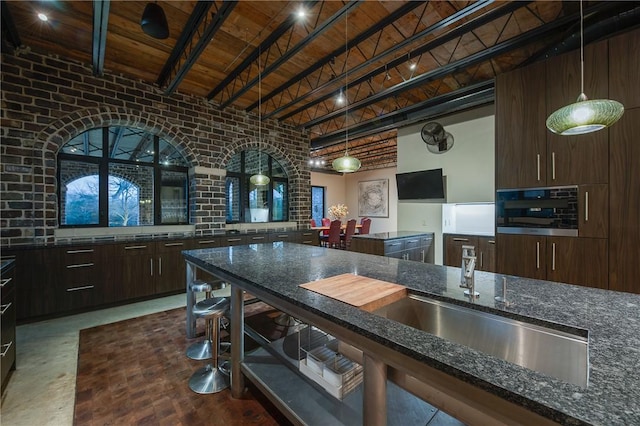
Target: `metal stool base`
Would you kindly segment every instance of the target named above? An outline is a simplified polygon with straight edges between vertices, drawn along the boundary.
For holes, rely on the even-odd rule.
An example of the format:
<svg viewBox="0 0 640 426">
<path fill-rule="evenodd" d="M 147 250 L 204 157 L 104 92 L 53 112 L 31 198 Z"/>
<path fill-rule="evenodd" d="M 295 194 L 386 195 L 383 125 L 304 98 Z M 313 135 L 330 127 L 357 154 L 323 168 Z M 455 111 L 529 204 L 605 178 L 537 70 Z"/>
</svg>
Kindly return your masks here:
<svg viewBox="0 0 640 426">
<path fill-rule="evenodd" d="M 199 342 L 195 342 L 187 348 L 186 353 L 187 357 L 193 360 L 203 360 L 212 359 L 212 352 L 213 354 L 212 346 L 212 342 L 207 339 Z"/>
<path fill-rule="evenodd" d="M 217 393 L 229 387 L 229 377 L 217 368 L 215 368 L 211 365 L 206 365 L 206 366 L 197 370 L 191 377 L 189 381 L 189 386 L 192 391 L 201 394 L 208 394 Z"/>
</svg>

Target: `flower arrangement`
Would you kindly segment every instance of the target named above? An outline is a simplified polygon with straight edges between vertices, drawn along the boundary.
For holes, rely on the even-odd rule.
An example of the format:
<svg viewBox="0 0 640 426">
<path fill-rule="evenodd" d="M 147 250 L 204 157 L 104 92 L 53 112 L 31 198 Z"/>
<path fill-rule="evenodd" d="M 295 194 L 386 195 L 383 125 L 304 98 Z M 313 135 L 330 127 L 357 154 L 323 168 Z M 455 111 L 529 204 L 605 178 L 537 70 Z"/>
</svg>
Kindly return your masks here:
<svg viewBox="0 0 640 426">
<path fill-rule="evenodd" d="M 342 204 L 336 204 L 338 205 L 333 205 L 329 207 L 328 212 L 329 217 L 333 220 L 341 220 L 341 221 L 349 214 L 348 209 L 346 205 Z"/>
</svg>

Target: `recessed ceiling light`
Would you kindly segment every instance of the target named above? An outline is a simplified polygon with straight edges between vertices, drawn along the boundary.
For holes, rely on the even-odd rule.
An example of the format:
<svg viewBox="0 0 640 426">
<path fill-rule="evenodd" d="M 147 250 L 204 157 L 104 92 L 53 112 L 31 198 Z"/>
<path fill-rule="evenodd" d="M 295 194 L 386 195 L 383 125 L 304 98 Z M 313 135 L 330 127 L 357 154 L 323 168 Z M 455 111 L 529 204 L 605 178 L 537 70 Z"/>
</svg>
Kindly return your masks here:
<svg viewBox="0 0 640 426">
<path fill-rule="evenodd" d="M 409 67 L 412 70 L 416 69 L 417 65 L 415 62 L 412 62 Z"/>
<path fill-rule="evenodd" d="M 40 11 L 37 15 L 40 20 L 44 22 L 48 21 L 48 16 L 45 14 L 41 12 Z"/>
<path fill-rule="evenodd" d="M 307 14 L 306 10 L 302 7 L 300 7 L 297 12 L 297 15 L 298 19 L 303 19 L 305 18 Z"/>
</svg>

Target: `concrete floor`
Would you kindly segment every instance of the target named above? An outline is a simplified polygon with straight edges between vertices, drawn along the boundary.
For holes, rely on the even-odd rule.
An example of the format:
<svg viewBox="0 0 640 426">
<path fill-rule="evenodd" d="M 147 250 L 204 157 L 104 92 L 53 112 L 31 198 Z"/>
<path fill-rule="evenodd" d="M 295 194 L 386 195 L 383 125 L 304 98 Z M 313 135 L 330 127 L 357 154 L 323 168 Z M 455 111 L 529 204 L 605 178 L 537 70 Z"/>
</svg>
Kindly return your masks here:
<svg viewBox="0 0 640 426">
<path fill-rule="evenodd" d="M 17 363 L 14 371 L 2 397 L 2 403 L 0 411 L 0 425 L 23 426 L 44 425 L 61 426 L 73 424 L 77 364 L 79 341 L 79 330 L 185 306 L 186 302 L 185 293 L 173 296 L 45 321 L 18 326 L 16 332 Z"/>
</svg>

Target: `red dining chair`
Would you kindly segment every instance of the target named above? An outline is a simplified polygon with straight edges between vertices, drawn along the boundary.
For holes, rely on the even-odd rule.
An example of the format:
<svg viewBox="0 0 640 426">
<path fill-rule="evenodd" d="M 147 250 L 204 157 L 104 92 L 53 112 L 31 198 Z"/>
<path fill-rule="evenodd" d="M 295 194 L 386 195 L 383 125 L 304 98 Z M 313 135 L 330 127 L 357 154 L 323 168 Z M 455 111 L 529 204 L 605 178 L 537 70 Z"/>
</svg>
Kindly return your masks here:
<svg viewBox="0 0 640 426">
<path fill-rule="evenodd" d="M 371 223 L 371 219 L 369 218 L 365 218 L 362 222 L 362 224 L 360 230 L 360 234 L 365 235 L 365 234 L 369 234 L 370 230 Z"/>
<path fill-rule="evenodd" d="M 330 229 L 328 230 L 329 234 L 326 240 L 325 247 L 334 248 L 341 248 L 341 220 L 335 220 L 330 222 Z"/>
<path fill-rule="evenodd" d="M 310 219 L 310 227 L 312 228 L 316 227 L 316 223 L 314 219 Z"/>
<path fill-rule="evenodd" d="M 347 223 L 345 232 L 342 238 L 342 244 L 341 248 L 347 250 L 349 250 L 352 237 L 355 233 L 356 225 L 356 219 L 352 219 L 347 222 Z"/>
<path fill-rule="evenodd" d="M 322 218 L 321 221 L 323 227 L 327 227 L 330 226 L 331 222 L 332 221 L 328 218 Z M 322 231 L 322 236 L 328 237 L 329 233 L 329 230 L 326 230 Z"/>
</svg>

